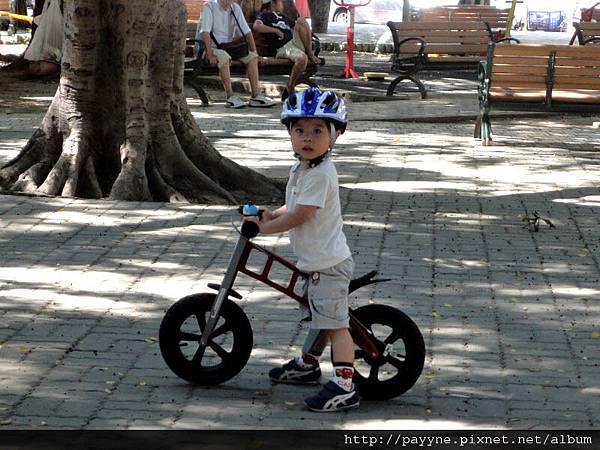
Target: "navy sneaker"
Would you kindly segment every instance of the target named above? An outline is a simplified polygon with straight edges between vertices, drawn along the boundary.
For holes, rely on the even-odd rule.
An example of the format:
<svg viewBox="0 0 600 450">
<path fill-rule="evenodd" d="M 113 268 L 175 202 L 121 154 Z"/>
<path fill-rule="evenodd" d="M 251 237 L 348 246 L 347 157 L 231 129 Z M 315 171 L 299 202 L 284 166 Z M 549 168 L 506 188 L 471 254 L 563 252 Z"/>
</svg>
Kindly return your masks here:
<svg viewBox="0 0 600 450">
<path fill-rule="evenodd" d="M 302 384 L 317 384 L 321 376 L 321 370 L 319 365 L 308 368 L 302 368 L 296 361 L 296 359 L 293 359 L 279 367 L 274 368 L 269 371 L 269 376 L 272 381 L 281 383 Z"/>
<path fill-rule="evenodd" d="M 322 390 L 315 395 L 305 398 L 304 401 L 306 405 L 310 410 L 318 412 L 333 412 L 358 407 L 360 403 L 360 398 L 355 388 L 349 392 L 345 390 L 332 381 L 330 381 L 323 386 Z"/>
</svg>

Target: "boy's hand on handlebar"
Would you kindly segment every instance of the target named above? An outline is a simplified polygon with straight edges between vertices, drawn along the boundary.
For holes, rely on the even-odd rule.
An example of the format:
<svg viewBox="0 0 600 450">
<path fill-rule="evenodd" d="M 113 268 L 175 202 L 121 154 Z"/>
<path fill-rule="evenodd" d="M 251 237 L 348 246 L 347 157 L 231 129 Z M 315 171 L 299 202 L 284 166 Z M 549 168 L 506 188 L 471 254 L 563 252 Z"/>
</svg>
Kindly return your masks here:
<svg viewBox="0 0 600 450">
<path fill-rule="evenodd" d="M 260 220 L 262 222 L 267 222 L 273 220 L 273 212 L 268 209 L 264 208 L 266 209 L 261 209 L 262 214 Z"/>
</svg>

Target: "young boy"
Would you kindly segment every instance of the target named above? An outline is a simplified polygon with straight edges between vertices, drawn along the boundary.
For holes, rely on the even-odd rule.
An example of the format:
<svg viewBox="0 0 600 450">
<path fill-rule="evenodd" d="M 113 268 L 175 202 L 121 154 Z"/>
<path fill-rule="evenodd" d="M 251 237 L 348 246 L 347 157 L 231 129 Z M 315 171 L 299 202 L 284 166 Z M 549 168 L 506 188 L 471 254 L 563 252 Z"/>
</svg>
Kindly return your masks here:
<svg viewBox="0 0 600 450">
<path fill-rule="evenodd" d="M 337 173 L 329 153 L 337 137 L 345 131 L 347 122 L 344 102 L 331 91 L 321 91 L 317 88 L 310 88 L 302 93 L 292 93 L 284 103 L 281 118 L 282 123 L 287 126 L 291 139 L 292 147 L 298 160 L 291 169 L 286 191 L 286 204 L 274 211 L 265 211 L 259 225 L 261 233 L 269 234 L 288 231 L 293 250 L 298 259 L 297 266 L 311 275 L 306 286 L 312 319 L 309 333 L 304 345 L 302 355 L 269 372 L 270 378 L 276 382 L 316 384 L 321 375 L 318 358 L 330 341 L 334 371 L 333 378 L 315 395 L 305 398 L 305 403 L 310 410 L 324 412 L 336 411 L 359 406 L 359 396 L 352 381 L 354 370 L 354 344 L 349 332 L 348 297 L 348 285 L 355 266 L 342 229 L 343 225 L 340 205 Z"/>
</svg>

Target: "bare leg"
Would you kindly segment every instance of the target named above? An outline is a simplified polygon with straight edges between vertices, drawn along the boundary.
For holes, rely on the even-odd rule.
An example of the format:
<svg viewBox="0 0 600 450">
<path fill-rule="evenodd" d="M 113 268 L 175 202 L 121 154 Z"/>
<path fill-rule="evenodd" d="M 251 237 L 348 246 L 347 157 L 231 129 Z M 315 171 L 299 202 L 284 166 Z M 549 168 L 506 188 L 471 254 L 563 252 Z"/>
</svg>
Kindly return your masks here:
<svg viewBox="0 0 600 450">
<path fill-rule="evenodd" d="M 232 97 L 233 93 L 231 82 L 230 71 L 229 63 L 222 66 L 219 70 L 219 75 L 223 85 L 227 98 Z"/>
<path fill-rule="evenodd" d="M 343 362 L 352 363 L 354 360 L 354 343 L 348 329 L 337 329 L 335 330 L 328 330 L 327 333 L 331 341 L 332 357 L 332 362 Z"/>
<path fill-rule="evenodd" d="M 253 59 L 253 60 L 249 62 L 246 66 L 246 74 L 251 86 L 252 97 L 255 97 L 260 94 L 259 76 L 257 59 Z"/>
<path fill-rule="evenodd" d="M 304 55 L 296 61 L 295 61 L 294 65 L 291 70 L 287 85 L 287 89 L 288 93 L 292 93 L 300 77 L 306 68 L 308 61 L 308 56 Z"/>
<path fill-rule="evenodd" d="M 299 18 L 296 23 L 295 27 L 297 30 L 301 40 L 303 44 L 307 55 L 310 62 L 314 64 L 319 64 L 320 62 L 319 58 L 314 55 L 312 48 L 312 35 L 310 27 L 306 20 L 303 18 Z"/>
</svg>

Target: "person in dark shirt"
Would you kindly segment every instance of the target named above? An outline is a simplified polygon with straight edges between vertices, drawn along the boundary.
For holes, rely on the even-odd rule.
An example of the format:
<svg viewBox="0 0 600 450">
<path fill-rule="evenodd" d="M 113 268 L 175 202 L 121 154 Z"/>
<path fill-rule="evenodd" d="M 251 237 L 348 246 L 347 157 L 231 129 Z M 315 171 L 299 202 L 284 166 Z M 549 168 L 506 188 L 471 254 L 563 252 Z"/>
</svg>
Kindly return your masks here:
<svg viewBox="0 0 600 450">
<path fill-rule="evenodd" d="M 294 92 L 295 86 L 308 63 L 320 64 L 320 59 L 314 55 L 312 48 L 312 34 L 310 26 L 304 18 L 299 18 L 296 22 L 283 14 L 283 0 L 262 0 L 261 12 L 257 17 L 253 25 L 253 31 L 265 34 L 266 42 L 272 49 L 276 49 L 276 57 L 290 60 L 295 63 L 291 71 L 287 86 L 282 96 L 284 101 L 290 93 Z"/>
</svg>

